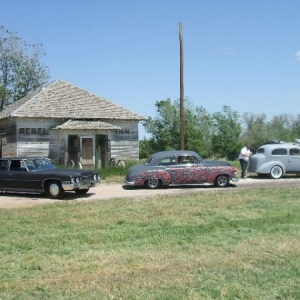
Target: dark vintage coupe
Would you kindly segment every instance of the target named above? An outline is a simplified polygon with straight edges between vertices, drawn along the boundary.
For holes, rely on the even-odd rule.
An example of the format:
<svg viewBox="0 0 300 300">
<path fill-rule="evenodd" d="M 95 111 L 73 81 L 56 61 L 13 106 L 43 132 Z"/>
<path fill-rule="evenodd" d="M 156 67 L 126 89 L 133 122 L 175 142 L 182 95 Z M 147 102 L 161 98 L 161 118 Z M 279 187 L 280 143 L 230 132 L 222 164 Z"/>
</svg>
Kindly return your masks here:
<svg viewBox="0 0 300 300">
<path fill-rule="evenodd" d="M 73 191 L 78 194 L 86 194 L 89 190 L 89 188 L 95 186 L 101 179 L 99 173 L 90 170 L 62 169 L 58 168 L 45 158 L 0 158 L 0 192 L 7 192 L 38 193 L 46 193 L 50 198 L 57 199 L 63 198 L 66 191 Z"/>
<path fill-rule="evenodd" d="M 193 184 L 202 184 L 206 183 L 215 185 L 217 187 L 225 187 L 229 186 L 230 181 L 236 182 L 239 180 L 237 176 L 237 169 L 231 166 L 230 162 L 213 160 L 204 160 L 194 151 L 177 150 L 175 151 L 165 151 L 156 153 L 150 156 L 145 163 L 133 166 L 129 169 L 125 179 L 125 185 L 146 187 L 152 189 L 158 188 L 163 186 Z"/>
</svg>

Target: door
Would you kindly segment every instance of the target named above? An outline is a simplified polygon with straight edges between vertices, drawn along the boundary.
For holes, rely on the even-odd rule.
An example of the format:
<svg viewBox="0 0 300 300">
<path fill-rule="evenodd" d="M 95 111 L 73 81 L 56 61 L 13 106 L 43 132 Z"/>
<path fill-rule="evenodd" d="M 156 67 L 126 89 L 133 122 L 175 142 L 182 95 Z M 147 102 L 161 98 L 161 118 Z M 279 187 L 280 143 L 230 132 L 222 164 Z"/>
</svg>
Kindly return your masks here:
<svg viewBox="0 0 300 300">
<path fill-rule="evenodd" d="M 82 137 L 80 138 L 81 158 L 81 164 L 86 167 L 94 167 L 94 148 L 95 150 L 94 143 L 94 138 L 92 137 Z"/>
<path fill-rule="evenodd" d="M 299 173 L 300 171 L 300 149 L 295 147 L 296 148 L 292 148 L 289 150 L 289 154 L 288 163 L 286 167 L 286 171 L 288 172 L 292 172 Z"/>
</svg>

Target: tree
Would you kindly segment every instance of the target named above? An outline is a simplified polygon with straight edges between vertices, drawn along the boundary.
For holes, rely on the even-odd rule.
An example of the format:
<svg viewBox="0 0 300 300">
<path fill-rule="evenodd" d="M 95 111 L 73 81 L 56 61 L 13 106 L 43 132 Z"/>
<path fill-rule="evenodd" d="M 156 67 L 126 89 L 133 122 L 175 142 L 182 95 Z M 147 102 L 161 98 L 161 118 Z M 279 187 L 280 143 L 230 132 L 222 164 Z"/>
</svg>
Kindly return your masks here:
<svg viewBox="0 0 300 300">
<path fill-rule="evenodd" d="M 156 102 L 155 107 L 156 105 L 157 117 L 155 118 L 149 117 L 149 119 L 143 123 L 146 131 L 152 135 L 152 138 L 150 138 L 150 146 L 153 151 L 159 151 L 175 149 L 179 149 L 180 134 L 179 131 L 179 116 L 178 107 L 173 105 L 170 99 L 162 100 Z"/>
<path fill-rule="evenodd" d="M 16 33 L 8 31 L 2 25 L 0 28 L 0 111 L 6 106 L 20 99 L 25 96 L 30 92 L 32 92 L 42 87 L 49 79 L 48 68 L 41 64 L 40 59 L 44 54 L 41 44 L 28 44 L 18 37 Z"/>
<path fill-rule="evenodd" d="M 268 141 L 272 140 L 271 134 L 271 127 L 267 121 L 267 118 L 265 114 L 262 114 L 256 115 L 252 113 L 244 113 L 243 117 L 242 117 L 244 125 L 244 129 L 241 138 L 244 144 L 247 142 L 251 144 L 251 148 L 254 149 L 258 148 L 261 145 Z"/>
<path fill-rule="evenodd" d="M 213 114 L 214 126 L 214 131 L 212 139 L 213 148 L 214 154 L 220 157 L 225 157 L 230 160 L 236 159 L 243 143 L 239 140 L 241 132 L 241 123 L 239 120 L 239 114 L 228 106 L 223 106 L 223 112 L 218 112 Z"/>
<path fill-rule="evenodd" d="M 157 114 L 157 118 L 150 118 L 143 124 L 147 133 L 150 133 L 152 136 L 149 140 L 148 146 L 151 148 L 152 152 L 175 149 L 180 149 L 180 104 L 178 100 L 172 103 L 170 99 L 156 101 Z M 211 117 L 202 107 L 194 107 L 194 106 L 189 99 L 185 99 L 184 119 L 185 127 L 185 148 L 188 150 L 193 150 L 205 157 L 209 156 L 211 153 L 211 142 L 210 144 L 211 126 L 212 122 Z"/>
</svg>

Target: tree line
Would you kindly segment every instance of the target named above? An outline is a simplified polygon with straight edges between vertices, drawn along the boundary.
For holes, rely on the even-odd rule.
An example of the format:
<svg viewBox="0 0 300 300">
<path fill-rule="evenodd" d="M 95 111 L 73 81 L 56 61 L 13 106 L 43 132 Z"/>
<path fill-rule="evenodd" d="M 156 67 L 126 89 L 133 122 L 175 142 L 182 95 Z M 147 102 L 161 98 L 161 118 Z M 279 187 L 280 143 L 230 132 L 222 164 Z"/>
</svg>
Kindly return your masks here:
<svg viewBox="0 0 300 300">
<path fill-rule="evenodd" d="M 184 103 L 185 145 L 185 149 L 197 151 L 203 158 L 224 158 L 230 160 L 235 160 L 244 144 L 250 142 L 253 152 L 261 145 L 268 142 L 276 140 L 285 141 L 293 141 L 300 138 L 300 115 L 282 114 L 273 117 L 269 120 L 265 113 L 255 114 L 246 112 L 241 115 L 228 105 L 224 105 L 221 111 L 211 114 L 203 107 L 198 107 L 194 105 L 190 99 L 185 99 Z M 145 131 L 149 134 L 150 138 L 145 138 L 140 141 L 140 158 L 148 157 L 153 152 L 168 150 L 180 149 L 180 105 L 179 100 L 171 101 L 171 99 L 156 101 L 156 117 L 149 117 L 143 124 Z"/>
</svg>

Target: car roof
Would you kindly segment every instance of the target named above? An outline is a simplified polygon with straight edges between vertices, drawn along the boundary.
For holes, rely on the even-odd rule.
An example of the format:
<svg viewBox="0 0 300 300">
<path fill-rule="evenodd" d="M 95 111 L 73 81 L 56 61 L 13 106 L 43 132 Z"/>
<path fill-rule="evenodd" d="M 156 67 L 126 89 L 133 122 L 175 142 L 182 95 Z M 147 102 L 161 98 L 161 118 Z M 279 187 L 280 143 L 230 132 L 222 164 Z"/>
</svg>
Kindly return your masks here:
<svg viewBox="0 0 300 300">
<path fill-rule="evenodd" d="M 280 148 L 284 147 L 289 148 L 293 147 L 300 148 L 300 144 L 299 143 L 287 142 L 280 142 L 278 143 L 268 143 L 260 146 L 259 148 L 272 149 L 279 148 L 280 146 Z"/>
<path fill-rule="evenodd" d="M 2 157 L 4 158 L 0 158 L 0 160 L 19 160 L 34 159 L 46 159 L 43 157 Z"/>
<path fill-rule="evenodd" d="M 156 159 L 161 157 L 172 156 L 183 156 L 194 155 L 199 156 L 196 152 L 189 150 L 168 150 L 170 151 L 165 151 L 157 152 L 151 155 L 151 157 Z"/>
</svg>

